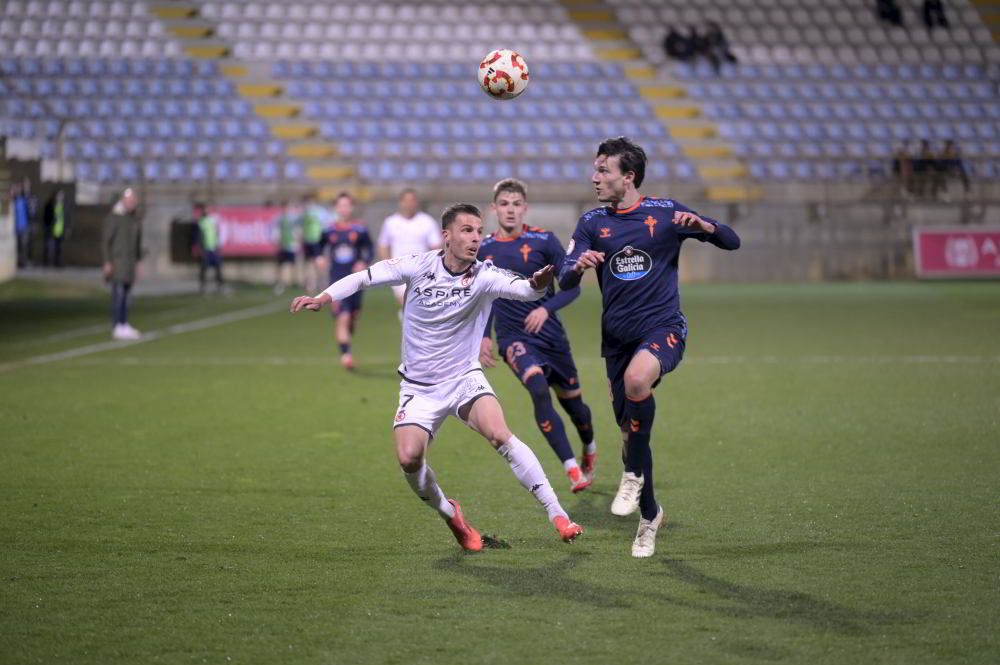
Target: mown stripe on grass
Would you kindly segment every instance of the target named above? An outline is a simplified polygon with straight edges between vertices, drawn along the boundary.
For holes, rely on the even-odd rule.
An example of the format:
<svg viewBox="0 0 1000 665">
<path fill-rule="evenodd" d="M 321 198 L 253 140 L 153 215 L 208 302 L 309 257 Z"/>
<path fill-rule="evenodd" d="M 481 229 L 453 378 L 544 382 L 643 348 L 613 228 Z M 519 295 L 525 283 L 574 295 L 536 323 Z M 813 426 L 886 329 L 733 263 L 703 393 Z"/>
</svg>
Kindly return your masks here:
<svg viewBox="0 0 1000 665">
<path fill-rule="evenodd" d="M 77 347 L 54 353 L 38 355 L 21 360 L 0 364 L 0 374 L 23 368 L 78 358 L 108 351 L 127 348 L 172 336 L 211 328 L 276 312 L 286 308 L 287 304 L 283 302 L 272 302 L 265 304 L 221 314 L 193 321 L 170 325 L 165 328 L 144 333 L 140 339 L 132 341 L 122 341 L 114 340 Z"/>
</svg>

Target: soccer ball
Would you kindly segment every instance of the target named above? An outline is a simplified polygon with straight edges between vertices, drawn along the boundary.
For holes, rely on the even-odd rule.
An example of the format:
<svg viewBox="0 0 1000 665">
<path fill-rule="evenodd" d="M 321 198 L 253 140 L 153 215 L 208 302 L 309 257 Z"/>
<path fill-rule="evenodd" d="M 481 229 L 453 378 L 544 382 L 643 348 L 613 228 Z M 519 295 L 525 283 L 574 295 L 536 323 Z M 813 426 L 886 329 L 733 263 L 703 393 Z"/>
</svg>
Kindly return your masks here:
<svg viewBox="0 0 1000 665">
<path fill-rule="evenodd" d="M 479 82 L 483 91 L 494 99 L 503 100 L 513 99 L 523 93 L 529 83 L 529 73 L 527 63 L 518 53 L 507 49 L 493 50 L 481 61 L 479 68 Z"/>
</svg>

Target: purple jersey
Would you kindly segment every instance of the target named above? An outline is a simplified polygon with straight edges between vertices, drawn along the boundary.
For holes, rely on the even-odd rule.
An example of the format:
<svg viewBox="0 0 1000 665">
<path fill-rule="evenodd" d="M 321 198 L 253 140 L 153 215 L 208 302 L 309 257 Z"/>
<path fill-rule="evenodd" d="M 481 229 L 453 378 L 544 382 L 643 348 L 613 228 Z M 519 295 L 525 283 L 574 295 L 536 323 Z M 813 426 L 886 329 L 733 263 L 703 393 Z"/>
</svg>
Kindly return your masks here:
<svg viewBox="0 0 1000 665">
<path fill-rule="evenodd" d="M 336 281 L 352 273 L 352 268 L 356 262 L 360 261 L 367 265 L 371 262 L 373 251 L 372 242 L 367 228 L 358 222 L 337 222 L 326 232 L 321 241 L 330 261 L 329 274 L 331 281 Z"/>
<path fill-rule="evenodd" d="M 493 305 L 492 320 L 495 324 L 498 341 L 505 347 L 505 342 L 520 338 L 530 338 L 538 347 L 552 349 L 567 349 L 569 344 L 562 324 L 555 312 L 579 296 L 579 288 L 571 288 L 556 294 L 553 285 L 542 299 L 532 302 L 525 302 L 503 299 L 496 300 Z M 481 244 L 478 258 L 527 278 L 548 265 L 553 265 L 557 271 L 562 264 L 565 254 L 560 242 L 553 233 L 539 228 L 524 225 L 518 235 L 512 238 L 499 238 L 492 234 L 486 237 Z M 540 306 L 548 308 L 550 316 L 537 334 L 529 335 L 524 329 L 525 319 L 531 311 Z M 489 326 L 483 336 L 490 335 Z"/>
<path fill-rule="evenodd" d="M 643 338 L 646 333 L 658 328 L 685 327 L 686 323 L 680 308 L 678 285 L 678 260 L 682 242 L 689 238 L 711 243 L 723 249 L 734 250 L 740 246 L 739 236 L 729 227 L 701 215 L 716 227 L 715 233 L 709 234 L 695 228 L 679 226 L 671 223 L 675 212 L 694 212 L 672 199 L 644 197 L 636 205 L 624 210 L 601 207 L 585 213 L 578 222 L 559 276 L 562 288 L 576 287 L 581 278 L 572 268 L 581 253 L 589 249 L 605 253 L 604 262 L 596 269 L 603 300 L 602 329 L 602 355 L 607 357 Z"/>
</svg>

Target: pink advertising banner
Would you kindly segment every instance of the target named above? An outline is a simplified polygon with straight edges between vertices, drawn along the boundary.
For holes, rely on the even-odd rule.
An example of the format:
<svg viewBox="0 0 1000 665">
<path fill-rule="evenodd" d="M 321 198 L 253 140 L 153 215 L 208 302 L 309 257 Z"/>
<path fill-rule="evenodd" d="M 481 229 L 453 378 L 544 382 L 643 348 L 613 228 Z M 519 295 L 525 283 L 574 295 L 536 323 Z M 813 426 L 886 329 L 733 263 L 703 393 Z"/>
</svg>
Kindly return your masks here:
<svg viewBox="0 0 1000 665">
<path fill-rule="evenodd" d="M 217 217 L 220 229 L 221 254 L 226 257 L 245 257 L 274 256 L 277 251 L 277 235 L 276 222 L 281 212 L 280 207 L 215 207 L 209 211 Z"/>
<path fill-rule="evenodd" d="M 914 253 L 917 277 L 940 277 L 1000 278 L 1000 227 L 965 228 L 961 227 L 938 227 L 936 228 L 918 228 L 913 231 Z"/>
</svg>

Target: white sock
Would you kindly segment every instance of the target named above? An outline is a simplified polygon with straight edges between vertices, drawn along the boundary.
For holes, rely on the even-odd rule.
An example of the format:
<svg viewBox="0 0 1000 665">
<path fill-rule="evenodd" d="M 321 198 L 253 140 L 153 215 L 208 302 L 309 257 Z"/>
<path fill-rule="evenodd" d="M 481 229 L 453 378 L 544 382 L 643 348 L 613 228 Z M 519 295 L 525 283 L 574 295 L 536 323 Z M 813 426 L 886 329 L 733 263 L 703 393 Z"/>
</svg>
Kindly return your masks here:
<svg viewBox="0 0 1000 665">
<path fill-rule="evenodd" d="M 438 484 L 434 472 L 425 462 L 417 472 L 410 473 L 403 471 L 403 474 L 414 493 L 430 507 L 438 512 L 443 518 L 448 519 L 455 515 L 454 507 L 449 502 Z"/>
<path fill-rule="evenodd" d="M 569 517 L 562 508 L 537 458 L 531 449 L 516 437 L 512 435 L 508 441 L 497 449 L 498 453 L 508 461 L 515 476 L 524 487 L 530 491 L 546 510 L 550 521 L 558 516 Z"/>
<path fill-rule="evenodd" d="M 579 467 L 577 460 L 575 458 L 571 458 L 563 462 L 564 470 L 568 473 L 571 469 Z"/>
<path fill-rule="evenodd" d="M 590 454 L 595 454 L 597 451 L 597 444 L 595 439 L 590 443 L 584 444 L 584 453 L 589 455 Z"/>
</svg>

